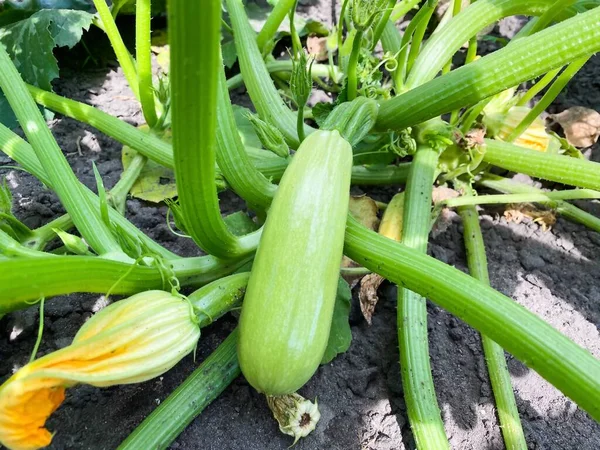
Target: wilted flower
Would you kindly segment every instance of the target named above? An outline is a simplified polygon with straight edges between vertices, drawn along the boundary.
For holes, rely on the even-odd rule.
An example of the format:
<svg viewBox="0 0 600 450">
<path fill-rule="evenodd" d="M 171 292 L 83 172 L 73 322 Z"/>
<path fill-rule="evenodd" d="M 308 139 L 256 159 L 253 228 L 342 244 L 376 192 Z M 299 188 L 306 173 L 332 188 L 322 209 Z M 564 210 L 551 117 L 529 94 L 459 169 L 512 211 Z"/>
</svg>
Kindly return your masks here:
<svg viewBox="0 0 600 450">
<path fill-rule="evenodd" d="M 46 420 L 63 402 L 66 388 L 82 383 L 100 387 L 142 382 L 160 375 L 168 370 L 193 350 L 200 336 L 200 331 L 189 303 L 179 297 L 163 291 L 148 291 L 110 305 L 95 315 L 80 329 L 70 346 L 47 355 L 26 365 L 14 374 L 0 389 L 0 443 L 12 450 L 34 450 L 49 445 L 53 436 L 45 427 Z"/>
<path fill-rule="evenodd" d="M 484 125 L 488 128 L 488 132 L 498 139 L 502 140 L 506 140 L 520 123 L 521 123 L 532 109 L 524 106 L 513 106 L 504 113 L 497 112 L 491 113 L 486 113 L 483 121 Z M 524 147 L 543 152 L 547 151 L 551 141 L 551 137 L 546 131 L 544 120 L 538 117 L 533 122 L 513 143 L 518 146 Z"/>
<path fill-rule="evenodd" d="M 301 437 L 305 437 L 313 431 L 320 418 L 320 414 L 317 402 L 313 403 L 296 393 L 279 396 L 267 396 L 267 403 L 279 425 L 280 431 L 295 438 L 294 445 Z"/>
</svg>

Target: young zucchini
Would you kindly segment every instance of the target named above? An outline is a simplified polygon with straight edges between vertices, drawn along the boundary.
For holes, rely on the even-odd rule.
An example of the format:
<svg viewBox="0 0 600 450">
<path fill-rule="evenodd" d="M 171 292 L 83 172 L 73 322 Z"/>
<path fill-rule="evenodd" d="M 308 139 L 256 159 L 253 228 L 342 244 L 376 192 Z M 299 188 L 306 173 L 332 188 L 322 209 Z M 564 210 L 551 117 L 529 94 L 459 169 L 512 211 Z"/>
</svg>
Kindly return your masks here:
<svg viewBox="0 0 600 450">
<path fill-rule="evenodd" d="M 352 150 L 350 144 L 336 131 L 316 131 L 304 140 L 284 174 L 269 211 L 250 277 L 241 313 L 238 355 L 242 372 L 251 385 L 260 392 L 273 396 L 293 393 L 306 383 L 318 368 L 328 341 L 342 256 L 352 164 Z"/>
</svg>

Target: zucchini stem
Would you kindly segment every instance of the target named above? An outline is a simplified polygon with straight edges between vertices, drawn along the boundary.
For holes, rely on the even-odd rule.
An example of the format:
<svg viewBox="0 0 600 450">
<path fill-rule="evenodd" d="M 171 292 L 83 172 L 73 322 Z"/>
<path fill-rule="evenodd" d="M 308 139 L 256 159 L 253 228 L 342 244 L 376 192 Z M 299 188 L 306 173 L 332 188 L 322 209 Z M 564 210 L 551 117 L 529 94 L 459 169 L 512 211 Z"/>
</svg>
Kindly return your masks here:
<svg viewBox="0 0 600 450">
<path fill-rule="evenodd" d="M 507 449 L 526 450 L 527 446 L 517 407 L 510 376 L 507 366 L 503 348 L 485 335 L 481 335 L 482 343 L 489 376 L 496 403 L 500 425 Z M 465 242 L 468 266 L 471 275 L 482 282 L 489 285 L 489 278 L 485 248 L 477 211 L 475 206 L 470 205 L 459 208 L 459 213 L 462 219 L 464 230 L 463 234 Z"/>
<path fill-rule="evenodd" d="M 151 0 L 136 0 L 136 49 L 137 69 L 139 92 L 139 96 L 143 112 L 146 122 L 150 128 L 154 128 L 158 121 L 156 109 L 152 76 L 151 47 Z"/>
<path fill-rule="evenodd" d="M 399 284 L 398 289 L 398 298 L 397 321 L 402 381 L 409 420 L 418 449 L 441 449 L 449 447 L 436 397 L 431 371 L 428 339 L 426 299 Z M 402 222 L 402 243 L 420 253 L 426 253 L 431 219 L 432 187 L 438 162 L 438 152 L 428 147 L 420 147 L 414 156 L 409 174 L 404 201 L 404 210 Z"/>
</svg>

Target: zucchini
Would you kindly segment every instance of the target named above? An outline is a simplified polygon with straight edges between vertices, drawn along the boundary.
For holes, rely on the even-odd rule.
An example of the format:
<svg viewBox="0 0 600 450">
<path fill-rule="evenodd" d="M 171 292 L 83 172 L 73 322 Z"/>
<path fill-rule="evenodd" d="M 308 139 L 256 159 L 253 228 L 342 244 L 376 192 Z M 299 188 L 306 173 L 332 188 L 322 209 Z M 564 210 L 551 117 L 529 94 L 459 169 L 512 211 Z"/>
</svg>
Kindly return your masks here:
<svg viewBox="0 0 600 450">
<path fill-rule="evenodd" d="M 306 383 L 316 371 L 323 356 L 328 341 L 336 295 L 345 229 L 352 164 L 352 150 L 350 144 L 336 131 L 320 131 L 310 135 L 304 140 L 284 174 L 268 214 L 251 273 L 240 317 L 240 337 L 238 343 L 238 355 L 242 372 L 250 384 L 258 391 L 273 396 L 293 393 Z"/>
</svg>

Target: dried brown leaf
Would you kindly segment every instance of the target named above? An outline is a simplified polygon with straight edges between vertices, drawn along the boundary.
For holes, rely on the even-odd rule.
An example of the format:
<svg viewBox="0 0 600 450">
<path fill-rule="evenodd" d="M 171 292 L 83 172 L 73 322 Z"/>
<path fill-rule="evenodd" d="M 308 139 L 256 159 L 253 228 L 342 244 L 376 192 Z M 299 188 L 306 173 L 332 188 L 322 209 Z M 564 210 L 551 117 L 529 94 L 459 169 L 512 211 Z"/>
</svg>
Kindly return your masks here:
<svg viewBox="0 0 600 450">
<path fill-rule="evenodd" d="M 372 322 L 372 316 L 379 299 L 377 291 L 384 280 L 384 278 L 377 274 L 373 273 L 362 278 L 359 294 L 360 307 L 363 315 L 370 326 Z"/>
<path fill-rule="evenodd" d="M 539 209 L 529 203 L 522 204 L 508 204 L 504 213 L 504 218 L 509 222 L 520 223 L 527 219 L 535 223 L 539 224 L 544 232 L 550 230 L 557 220 L 556 216 L 552 211 Z"/>
<path fill-rule="evenodd" d="M 441 186 L 437 186 L 433 188 L 432 195 L 432 200 L 434 204 L 450 199 L 459 197 L 460 193 L 453 189 L 447 187 Z"/>
<path fill-rule="evenodd" d="M 309 55 L 313 57 L 316 61 L 320 62 L 328 60 L 327 43 L 327 37 L 309 36 L 306 43 L 307 48 Z"/>
<path fill-rule="evenodd" d="M 574 107 L 555 115 L 551 115 L 550 118 L 561 126 L 565 134 L 567 141 L 572 145 L 579 148 L 589 147 L 595 144 L 600 136 L 600 113 L 592 109 L 581 107 Z"/>
</svg>

